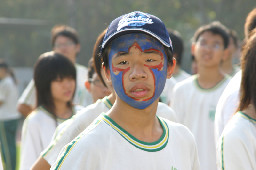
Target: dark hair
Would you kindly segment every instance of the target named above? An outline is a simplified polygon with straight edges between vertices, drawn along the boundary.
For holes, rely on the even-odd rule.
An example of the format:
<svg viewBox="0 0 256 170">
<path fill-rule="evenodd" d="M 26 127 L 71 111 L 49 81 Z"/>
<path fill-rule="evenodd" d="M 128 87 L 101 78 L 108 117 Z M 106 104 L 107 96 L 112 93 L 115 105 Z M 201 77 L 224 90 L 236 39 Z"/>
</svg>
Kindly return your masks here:
<svg viewBox="0 0 256 170">
<path fill-rule="evenodd" d="M 76 44 L 80 44 L 77 32 L 75 29 L 70 27 L 66 25 L 57 25 L 53 27 L 51 33 L 51 41 L 52 47 L 54 47 L 56 39 L 58 38 L 56 37 L 62 36 L 66 37 L 70 39 Z"/>
<path fill-rule="evenodd" d="M 88 80 L 91 81 L 89 80 L 93 78 L 93 75 L 95 72 L 93 59 L 91 58 L 88 62 Z"/>
<path fill-rule="evenodd" d="M 15 75 L 13 71 L 8 65 L 5 61 L 0 61 L 0 68 L 1 68 L 5 69 L 8 74 L 10 75 L 13 80 L 14 83 L 17 84 L 17 80 Z"/>
<path fill-rule="evenodd" d="M 214 21 L 207 25 L 202 26 L 198 28 L 193 37 L 193 42 L 197 42 L 201 35 L 206 32 L 210 32 L 214 34 L 219 35 L 222 37 L 224 45 L 224 49 L 226 49 L 227 48 L 229 44 L 229 40 L 228 29 L 218 21 Z"/>
<path fill-rule="evenodd" d="M 100 54 L 101 57 L 105 68 L 106 69 L 110 68 L 109 67 L 109 63 L 108 58 L 109 51 L 111 47 L 111 44 L 113 43 L 109 42 Z M 171 64 L 169 65 L 173 65 L 173 53 L 172 53 L 170 48 L 163 45 L 165 53 L 166 53 L 168 65 Z M 156 41 L 158 41 L 158 40 L 151 36 L 150 37 Z M 124 35 L 123 33 L 122 35 Z M 113 42 L 113 39 L 112 40 Z"/>
<path fill-rule="evenodd" d="M 250 33 L 256 26 L 256 8 L 254 8 L 248 15 L 245 22 L 244 29 L 245 39 L 248 39 L 250 35 Z"/>
<path fill-rule="evenodd" d="M 35 65 L 34 70 L 34 79 L 36 90 L 37 107 L 38 106 L 42 106 L 46 108 L 50 113 L 55 113 L 55 108 L 52 95 L 51 92 L 51 82 L 57 79 L 58 78 L 62 79 L 66 77 L 70 77 L 76 81 L 76 71 L 75 67 L 71 61 L 62 55 L 54 52 L 49 52 L 41 55 Z M 72 100 L 67 103 L 68 107 L 72 107 Z"/>
<path fill-rule="evenodd" d="M 255 77 L 256 73 L 256 66 L 255 68 L 256 60 L 256 28 L 255 30 L 254 28 L 253 33 L 244 46 L 242 51 L 241 62 L 242 77 L 240 89 L 240 103 L 238 109 L 239 110 L 241 111 L 248 107 L 248 105 L 252 102 L 255 108 L 256 106 L 256 81 Z"/>
<path fill-rule="evenodd" d="M 239 42 L 237 34 L 235 31 L 230 29 L 228 33 L 229 33 L 229 37 L 232 38 L 233 41 L 236 48 L 240 47 L 239 46 Z"/>
<path fill-rule="evenodd" d="M 107 29 L 105 29 L 104 31 L 103 29 L 103 33 L 102 31 L 97 38 L 97 39 L 94 46 L 92 60 L 93 58 L 94 68 L 104 86 L 107 87 L 102 76 L 101 70 L 102 68 L 102 61 L 100 56 L 101 46 L 101 45 L 103 41 L 103 39 L 107 31 Z"/>
<path fill-rule="evenodd" d="M 178 31 L 174 30 L 168 29 L 168 31 L 170 38 L 172 42 L 173 48 L 173 54 L 176 54 L 176 60 L 178 65 L 181 65 L 182 57 L 184 48 L 184 44 L 180 34 Z"/>
</svg>

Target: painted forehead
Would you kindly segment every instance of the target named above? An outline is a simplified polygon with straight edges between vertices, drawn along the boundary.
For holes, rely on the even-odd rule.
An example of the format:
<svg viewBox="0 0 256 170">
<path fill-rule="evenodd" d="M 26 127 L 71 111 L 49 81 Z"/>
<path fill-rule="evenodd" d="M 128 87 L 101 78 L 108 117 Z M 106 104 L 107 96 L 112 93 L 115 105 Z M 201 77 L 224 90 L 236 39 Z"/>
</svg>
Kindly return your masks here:
<svg viewBox="0 0 256 170">
<path fill-rule="evenodd" d="M 126 34 L 116 38 L 116 39 L 113 40 L 111 46 L 112 50 L 119 51 L 123 51 L 128 52 L 129 47 L 130 47 L 136 42 L 140 46 L 142 50 L 153 49 L 161 50 L 161 52 L 164 48 L 162 44 L 158 41 L 152 37 L 146 34 L 142 33 L 133 33 L 129 34 Z"/>
</svg>

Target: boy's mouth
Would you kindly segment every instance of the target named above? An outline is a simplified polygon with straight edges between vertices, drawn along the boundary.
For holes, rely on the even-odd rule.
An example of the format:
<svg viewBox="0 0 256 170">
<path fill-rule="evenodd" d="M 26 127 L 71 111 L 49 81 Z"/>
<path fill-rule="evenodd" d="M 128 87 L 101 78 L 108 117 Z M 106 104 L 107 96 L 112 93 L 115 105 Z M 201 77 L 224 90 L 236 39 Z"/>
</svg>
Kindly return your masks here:
<svg viewBox="0 0 256 170">
<path fill-rule="evenodd" d="M 147 86 L 141 85 L 137 85 L 139 86 L 135 86 L 130 90 L 130 94 L 131 93 L 133 97 L 138 98 L 142 98 L 146 97 L 149 91 L 149 88 L 145 87 Z"/>
</svg>

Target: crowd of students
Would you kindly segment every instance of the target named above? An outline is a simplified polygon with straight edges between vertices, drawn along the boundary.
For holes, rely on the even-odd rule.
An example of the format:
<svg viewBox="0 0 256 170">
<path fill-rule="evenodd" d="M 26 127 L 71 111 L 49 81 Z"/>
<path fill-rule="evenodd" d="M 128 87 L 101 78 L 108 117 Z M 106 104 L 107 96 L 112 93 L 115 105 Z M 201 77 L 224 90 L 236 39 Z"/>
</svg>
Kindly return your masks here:
<svg viewBox="0 0 256 170">
<path fill-rule="evenodd" d="M 18 99 L 15 79 L 6 62 L 0 61 L 0 139 L 4 170 L 15 170 L 16 162 L 15 136 L 18 122 L 20 118 L 19 110 L 25 119 L 22 129 L 20 164 L 20 170 L 79 169 L 97 170 L 102 169 L 116 170 L 125 169 L 152 169 L 193 170 L 256 169 L 256 113 L 255 109 L 256 83 L 254 76 L 256 72 L 254 65 L 256 54 L 256 8 L 249 13 L 245 23 L 245 38 L 241 49 L 235 32 L 227 28 L 221 23 L 217 21 L 201 26 L 196 30 L 192 39 L 191 52 L 195 66 L 192 76 L 182 69 L 181 64 L 184 48 L 183 41 L 179 32 L 174 30 L 168 29 L 158 17 L 144 12 L 136 11 L 117 17 L 109 25 L 97 38 L 93 50 L 93 54 L 88 64 L 88 68 L 76 63 L 76 58 L 80 50 L 80 43 L 76 30 L 68 26 L 62 25 L 55 26 L 52 30 L 52 51 L 40 55 L 34 67 L 34 74 L 33 78 L 19 99 L 17 109 L 12 106 Z M 241 56 L 241 68 L 233 65 L 232 59 Z"/>
</svg>

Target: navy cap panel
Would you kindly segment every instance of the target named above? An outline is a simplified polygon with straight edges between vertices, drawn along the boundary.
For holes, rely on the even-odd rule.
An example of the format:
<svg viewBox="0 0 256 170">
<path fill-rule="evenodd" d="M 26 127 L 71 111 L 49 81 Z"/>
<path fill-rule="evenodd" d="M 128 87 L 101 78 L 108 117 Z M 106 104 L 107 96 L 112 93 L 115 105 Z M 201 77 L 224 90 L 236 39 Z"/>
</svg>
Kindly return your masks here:
<svg viewBox="0 0 256 170">
<path fill-rule="evenodd" d="M 152 15 L 138 11 L 136 11 L 121 16 L 112 21 L 108 28 L 108 30 L 106 34 L 105 35 L 102 45 L 102 49 L 104 49 L 105 45 L 114 37 L 119 36 L 127 32 L 135 31 L 142 32 L 146 33 L 152 36 L 161 42 L 164 46 L 169 47 L 170 47 L 172 51 L 172 44 L 167 30 L 163 22 L 158 18 Z"/>
</svg>

